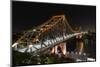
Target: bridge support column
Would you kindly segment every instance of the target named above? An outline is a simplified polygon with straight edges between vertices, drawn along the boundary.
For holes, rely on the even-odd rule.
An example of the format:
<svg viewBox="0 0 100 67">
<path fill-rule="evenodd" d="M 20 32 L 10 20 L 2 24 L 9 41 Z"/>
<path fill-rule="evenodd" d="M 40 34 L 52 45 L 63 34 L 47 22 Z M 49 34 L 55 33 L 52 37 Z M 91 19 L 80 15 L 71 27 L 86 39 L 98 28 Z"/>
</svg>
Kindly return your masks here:
<svg viewBox="0 0 100 67">
<path fill-rule="evenodd" d="M 63 43 L 62 45 L 62 49 L 63 55 L 66 55 L 67 52 L 66 47 L 66 43 Z"/>
<path fill-rule="evenodd" d="M 76 51 L 80 54 L 82 54 L 84 46 L 84 44 L 82 40 L 82 35 L 77 35 L 79 36 L 76 36 L 77 41 L 76 44 L 77 44 Z"/>
<path fill-rule="evenodd" d="M 61 43 L 58 45 L 52 48 L 51 53 L 57 55 L 59 54 L 66 55 L 67 52 L 66 47 L 66 42 L 62 42 L 64 43 Z"/>
</svg>

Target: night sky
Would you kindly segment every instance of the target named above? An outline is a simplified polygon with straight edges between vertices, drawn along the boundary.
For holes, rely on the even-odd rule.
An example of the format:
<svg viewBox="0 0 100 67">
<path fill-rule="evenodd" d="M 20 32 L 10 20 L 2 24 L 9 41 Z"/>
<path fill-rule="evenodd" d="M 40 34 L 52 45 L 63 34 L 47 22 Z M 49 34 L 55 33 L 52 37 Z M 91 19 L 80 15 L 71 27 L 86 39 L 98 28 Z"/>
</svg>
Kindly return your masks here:
<svg viewBox="0 0 100 67">
<path fill-rule="evenodd" d="M 96 23 L 96 6 L 86 6 L 86 5 L 84 6 L 80 5 L 64 4 L 55 4 L 45 3 L 29 2 L 13 1 L 12 4 L 12 32 L 17 32 L 15 33 L 30 29 L 35 26 L 37 26 L 43 23 L 49 19 L 51 19 L 49 18 L 55 15 L 59 15 L 63 14 L 67 17 L 66 18 L 71 26 L 74 28 L 74 27 L 78 27 L 81 26 L 83 31 L 86 30 L 95 31 Z"/>
</svg>

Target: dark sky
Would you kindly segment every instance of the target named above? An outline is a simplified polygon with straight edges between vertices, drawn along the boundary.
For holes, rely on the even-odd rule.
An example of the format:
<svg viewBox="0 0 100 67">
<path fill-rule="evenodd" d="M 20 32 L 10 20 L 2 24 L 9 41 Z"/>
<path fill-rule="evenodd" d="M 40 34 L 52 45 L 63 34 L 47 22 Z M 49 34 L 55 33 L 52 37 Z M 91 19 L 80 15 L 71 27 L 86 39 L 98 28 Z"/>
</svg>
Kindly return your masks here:
<svg viewBox="0 0 100 67">
<path fill-rule="evenodd" d="M 96 19 L 96 6 L 86 6 L 78 5 L 62 4 L 55 4 L 43 3 L 29 2 L 13 1 L 12 4 L 12 31 L 15 32 L 20 32 L 25 30 L 30 29 L 33 27 L 41 24 L 49 19 L 50 19 L 51 16 L 62 14 L 65 14 L 66 18 L 71 26 L 75 27 L 77 26 L 81 26 L 82 28 L 82 30 L 88 30 L 95 31 Z"/>
</svg>

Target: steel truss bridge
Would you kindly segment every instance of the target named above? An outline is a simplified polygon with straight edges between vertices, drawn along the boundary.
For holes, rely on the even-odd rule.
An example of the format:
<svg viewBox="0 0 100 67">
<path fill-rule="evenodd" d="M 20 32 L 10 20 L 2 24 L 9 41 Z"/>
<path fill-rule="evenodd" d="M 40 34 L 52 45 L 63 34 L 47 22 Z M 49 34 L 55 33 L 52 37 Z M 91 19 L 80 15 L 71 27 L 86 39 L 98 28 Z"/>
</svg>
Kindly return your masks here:
<svg viewBox="0 0 100 67">
<path fill-rule="evenodd" d="M 82 32 L 79 30 L 73 30 L 69 23 L 68 22 L 64 15 L 58 15 L 56 16 L 52 16 L 51 19 L 45 22 L 41 25 L 36 27 L 36 28 L 29 30 L 23 33 L 25 34 L 19 38 L 12 46 L 12 48 L 16 51 L 20 52 L 25 53 L 25 52 L 32 53 L 35 55 L 42 54 L 46 52 L 46 51 L 50 51 L 50 48 L 56 47 L 55 46 L 60 44 L 60 43 L 64 42 L 69 39 L 76 36 L 87 33 L 88 32 Z"/>
</svg>

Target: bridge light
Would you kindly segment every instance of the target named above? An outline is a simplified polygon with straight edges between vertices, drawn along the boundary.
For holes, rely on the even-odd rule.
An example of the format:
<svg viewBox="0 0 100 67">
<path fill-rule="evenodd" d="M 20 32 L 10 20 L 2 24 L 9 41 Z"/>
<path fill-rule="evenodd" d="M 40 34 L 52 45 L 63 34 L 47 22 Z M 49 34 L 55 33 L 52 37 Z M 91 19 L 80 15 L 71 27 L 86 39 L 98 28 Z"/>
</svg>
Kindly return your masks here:
<svg viewBox="0 0 100 67">
<path fill-rule="evenodd" d="M 55 40 L 60 41 L 60 38 L 58 37 L 55 38 L 57 39 Z"/>
<path fill-rule="evenodd" d="M 44 44 L 48 45 L 48 42 L 45 41 Z"/>
<path fill-rule="evenodd" d="M 53 44 L 54 44 L 54 40 L 51 40 Z"/>
<path fill-rule="evenodd" d="M 45 25 L 46 27 L 50 27 L 52 25 Z"/>
<path fill-rule="evenodd" d="M 69 51 L 67 51 L 67 54 L 69 54 Z"/>
<path fill-rule="evenodd" d="M 37 29 L 33 29 L 34 33 L 36 30 Z"/>
<path fill-rule="evenodd" d="M 33 45 L 32 44 L 27 47 L 31 48 Z"/>
<path fill-rule="evenodd" d="M 37 41 L 39 41 L 39 39 L 34 40 Z"/>
<path fill-rule="evenodd" d="M 79 35 L 80 38 L 82 38 L 82 35 Z"/>
<path fill-rule="evenodd" d="M 83 54 L 81 53 L 83 52 L 79 52 L 79 55 Z"/>
<path fill-rule="evenodd" d="M 17 42 L 13 44 L 12 47 L 14 47 L 19 44 Z"/>
<path fill-rule="evenodd" d="M 45 29 L 42 28 L 39 30 L 43 31 Z"/>
<path fill-rule="evenodd" d="M 75 52 L 76 55 L 79 53 Z"/>
<path fill-rule="evenodd" d="M 56 43 L 56 39 L 54 39 L 55 44 Z"/>
<path fill-rule="evenodd" d="M 51 52 L 53 55 L 55 51 L 54 46 L 51 51 Z"/>
<path fill-rule="evenodd" d="M 71 54 L 74 54 L 73 50 L 72 52 L 71 50 Z"/>
<path fill-rule="evenodd" d="M 87 58 L 88 61 L 95 61 L 95 59 L 91 58 Z"/>
<path fill-rule="evenodd" d="M 86 56 L 86 53 L 83 53 L 84 56 Z"/>
<path fill-rule="evenodd" d="M 66 36 L 66 35 L 64 35 L 64 39 L 68 38 Z"/>
</svg>

